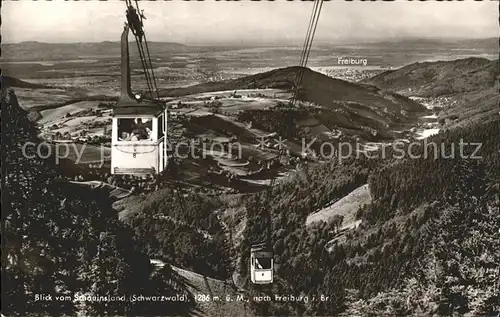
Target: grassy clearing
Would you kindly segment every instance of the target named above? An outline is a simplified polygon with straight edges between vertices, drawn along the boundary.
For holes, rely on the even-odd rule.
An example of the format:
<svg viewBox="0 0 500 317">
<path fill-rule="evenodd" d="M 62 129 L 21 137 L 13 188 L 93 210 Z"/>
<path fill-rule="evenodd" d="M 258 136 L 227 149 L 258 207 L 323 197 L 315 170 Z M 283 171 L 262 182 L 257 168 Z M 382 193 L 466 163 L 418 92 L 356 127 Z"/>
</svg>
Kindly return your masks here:
<svg viewBox="0 0 500 317">
<path fill-rule="evenodd" d="M 371 202 L 371 197 L 368 184 L 359 187 L 333 204 L 318 211 L 308 216 L 306 222 L 307 227 L 313 224 L 312 223 L 321 221 L 328 222 L 333 216 L 338 215 L 344 216 L 342 227 L 346 228 L 356 223 L 355 215 L 358 209 L 362 206 Z"/>
</svg>

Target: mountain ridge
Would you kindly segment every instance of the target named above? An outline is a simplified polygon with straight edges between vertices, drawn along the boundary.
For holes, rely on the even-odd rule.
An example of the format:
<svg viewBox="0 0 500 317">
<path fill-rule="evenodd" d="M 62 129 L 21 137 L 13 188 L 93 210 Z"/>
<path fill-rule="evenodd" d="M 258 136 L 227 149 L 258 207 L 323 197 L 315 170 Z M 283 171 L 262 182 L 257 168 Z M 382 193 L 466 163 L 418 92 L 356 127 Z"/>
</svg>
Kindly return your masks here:
<svg viewBox="0 0 500 317">
<path fill-rule="evenodd" d="M 75 60 L 95 57 L 100 58 L 105 58 L 108 56 L 120 56 L 121 51 L 120 42 L 116 41 L 109 41 L 94 43 L 50 43 L 29 41 L 27 42 L 8 44 L 2 44 L 2 56 L 1 61 L 5 63 L 11 62 L 34 61 L 67 60 Z M 151 51 L 155 56 L 175 52 L 180 52 L 196 50 L 197 48 L 174 42 L 148 42 Z M 132 52 L 135 48 L 135 42 L 129 42 Z"/>
<path fill-rule="evenodd" d="M 291 92 L 295 86 L 294 82 L 298 72 L 303 72 L 303 76 L 297 93 L 298 107 L 290 110 L 298 115 L 297 121 L 313 119 L 329 128 L 341 127 L 348 129 L 361 130 L 365 127 L 374 128 L 377 134 L 384 134 L 383 138 L 391 138 L 390 128 L 414 122 L 418 116 L 428 111 L 424 106 L 404 96 L 380 89 L 374 86 L 354 83 L 330 77 L 314 71 L 308 68 L 301 68 L 297 66 L 274 69 L 273 70 L 231 80 L 205 83 L 187 87 L 160 90 L 160 97 L 176 97 L 218 91 L 236 91 L 246 89 L 279 89 Z M 260 118 L 268 117 L 275 113 L 270 109 L 267 114 L 262 114 Z M 251 114 L 245 119 L 251 121 L 260 120 Z M 371 139 L 370 133 L 360 132 L 363 137 Z M 251 112 L 255 113 L 259 111 L 248 110 L 247 113 Z M 310 103 L 311 107 L 302 105 Z"/>
<path fill-rule="evenodd" d="M 40 84 L 32 83 L 23 80 L 10 76 L 4 75 L 0 75 L 0 84 L 5 88 L 12 87 L 23 88 L 36 89 L 53 88 L 52 86 Z"/>
<path fill-rule="evenodd" d="M 420 62 L 413 63 L 394 70 L 387 71 L 370 78 L 362 80 L 361 83 L 373 85 L 387 90 L 405 95 L 409 95 L 421 97 L 436 97 L 444 95 L 448 95 L 493 87 L 498 73 L 498 60 L 490 60 L 485 58 L 471 57 L 450 61 Z"/>
<path fill-rule="evenodd" d="M 297 66 L 291 66 L 291 67 L 279 68 L 268 71 L 231 80 L 207 83 L 181 88 L 177 88 L 160 90 L 161 97 L 174 97 L 199 93 L 230 90 L 274 88 L 288 90 L 292 90 L 295 86 L 294 82 L 296 74 L 299 70 L 303 71 L 303 75 L 300 85 L 297 99 L 316 103 L 326 107 L 335 107 L 332 102 L 334 101 L 347 102 L 373 102 L 378 106 L 394 106 L 398 104 L 386 96 L 396 98 L 402 102 L 400 106 L 402 110 L 419 112 L 420 111 L 426 111 L 424 107 L 406 97 L 397 95 L 390 92 L 385 92 L 378 88 L 372 85 L 354 83 L 339 79 L 330 77 L 307 68 L 301 68 Z"/>
</svg>

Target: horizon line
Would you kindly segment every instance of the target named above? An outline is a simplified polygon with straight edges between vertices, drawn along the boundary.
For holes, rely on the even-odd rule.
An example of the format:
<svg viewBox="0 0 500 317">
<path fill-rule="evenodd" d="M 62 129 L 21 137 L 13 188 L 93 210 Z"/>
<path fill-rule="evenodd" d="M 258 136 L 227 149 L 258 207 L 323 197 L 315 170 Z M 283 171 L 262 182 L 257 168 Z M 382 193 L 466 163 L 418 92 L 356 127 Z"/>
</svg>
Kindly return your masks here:
<svg viewBox="0 0 500 317">
<path fill-rule="evenodd" d="M 480 40 L 498 40 L 498 38 L 493 36 L 481 37 L 465 37 L 456 36 L 452 37 L 393 37 L 385 39 L 363 38 L 352 39 L 344 38 L 334 39 L 328 40 L 326 39 L 314 41 L 316 45 L 333 45 L 332 40 L 343 44 L 350 43 L 359 43 L 357 44 L 370 43 L 397 42 L 404 41 L 416 41 L 420 40 L 425 41 L 450 41 L 463 40 L 467 41 Z M 256 41 L 248 40 L 244 42 L 233 41 L 229 42 L 215 42 L 211 43 L 205 42 L 185 44 L 187 43 L 172 41 L 159 41 L 156 40 L 147 42 L 151 43 L 172 44 L 195 47 L 198 46 L 260 46 L 285 46 L 290 45 L 294 46 L 303 44 L 301 40 L 296 41 L 292 40 L 280 42 L 272 41 L 263 41 L 261 44 Z M 91 44 L 114 43 L 120 43 L 120 40 L 85 41 L 63 42 L 51 42 L 32 40 L 26 40 L 24 41 L 12 42 L 4 41 L 2 45 L 11 45 L 31 43 L 44 44 Z M 128 42 L 134 42 L 133 40 Z"/>
</svg>

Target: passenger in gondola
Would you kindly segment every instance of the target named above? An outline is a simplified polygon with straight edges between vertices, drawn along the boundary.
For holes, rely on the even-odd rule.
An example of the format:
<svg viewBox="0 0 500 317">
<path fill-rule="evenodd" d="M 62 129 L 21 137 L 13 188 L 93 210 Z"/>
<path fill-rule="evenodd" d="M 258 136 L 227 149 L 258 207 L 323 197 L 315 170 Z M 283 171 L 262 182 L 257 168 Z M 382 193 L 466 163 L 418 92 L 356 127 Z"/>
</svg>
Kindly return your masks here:
<svg viewBox="0 0 500 317">
<path fill-rule="evenodd" d="M 149 134 L 147 126 L 143 123 L 141 118 L 138 118 L 135 125 L 134 129 L 132 131 L 132 135 L 136 136 L 138 140 L 142 140 L 149 139 Z"/>
<path fill-rule="evenodd" d="M 121 141 L 131 141 L 131 134 L 130 134 L 126 132 L 122 132 L 121 135 L 122 136 L 118 139 Z"/>
</svg>

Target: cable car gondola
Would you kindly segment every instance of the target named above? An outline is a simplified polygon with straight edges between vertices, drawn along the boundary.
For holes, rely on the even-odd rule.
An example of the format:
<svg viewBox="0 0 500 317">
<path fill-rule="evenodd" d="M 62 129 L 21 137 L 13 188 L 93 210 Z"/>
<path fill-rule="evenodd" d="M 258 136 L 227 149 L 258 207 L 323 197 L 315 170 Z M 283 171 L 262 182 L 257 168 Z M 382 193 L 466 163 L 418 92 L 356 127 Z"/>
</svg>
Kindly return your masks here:
<svg viewBox="0 0 500 317">
<path fill-rule="evenodd" d="M 273 251 L 269 247 L 267 243 L 262 243 L 260 244 L 252 245 L 251 249 L 250 264 L 251 281 L 255 284 L 269 284 L 273 283 L 274 269 Z"/>
<path fill-rule="evenodd" d="M 131 26 L 135 36 L 148 85 L 149 95 L 153 98 L 155 92 L 158 98 L 158 93 L 150 59 L 144 32 L 138 29 L 137 22 L 128 21 L 125 25 L 121 38 L 121 92 L 118 102 L 113 110 L 112 127 L 111 174 L 158 174 L 165 170 L 168 162 L 167 157 L 167 112 L 165 104 L 158 100 L 144 98 L 141 94 L 133 94 L 131 89 L 128 36 Z M 144 51 L 143 41 L 147 47 Z M 148 59 L 146 61 L 146 51 Z"/>
</svg>

